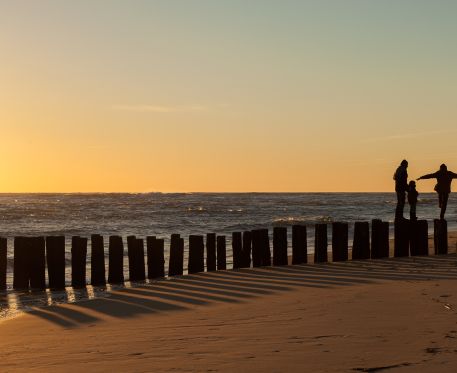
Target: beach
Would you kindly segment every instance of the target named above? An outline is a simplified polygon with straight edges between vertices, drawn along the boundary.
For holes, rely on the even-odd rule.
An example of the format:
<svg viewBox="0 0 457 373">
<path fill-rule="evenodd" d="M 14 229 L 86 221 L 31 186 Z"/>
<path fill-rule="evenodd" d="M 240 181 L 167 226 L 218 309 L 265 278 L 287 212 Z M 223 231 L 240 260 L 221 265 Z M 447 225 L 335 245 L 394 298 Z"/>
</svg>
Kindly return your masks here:
<svg viewBox="0 0 457 373">
<path fill-rule="evenodd" d="M 184 276 L 132 288 L 113 291 L 105 298 L 40 308 L 0 323 L 1 371 L 133 371 L 137 372 L 160 371 L 168 372 L 205 371 L 325 372 L 358 371 L 453 372 L 457 367 L 457 258 L 454 241 L 450 239 L 451 255 L 373 260 L 222 271 Z"/>
<path fill-rule="evenodd" d="M 457 372 L 457 135 L 455 98 L 457 94 L 457 1 L 265 0 L 132 1 L 86 0 L 0 1 L 0 83 L 0 307 L 0 372 L 79 373 L 167 372 L 276 373 L 363 372 Z"/>
</svg>

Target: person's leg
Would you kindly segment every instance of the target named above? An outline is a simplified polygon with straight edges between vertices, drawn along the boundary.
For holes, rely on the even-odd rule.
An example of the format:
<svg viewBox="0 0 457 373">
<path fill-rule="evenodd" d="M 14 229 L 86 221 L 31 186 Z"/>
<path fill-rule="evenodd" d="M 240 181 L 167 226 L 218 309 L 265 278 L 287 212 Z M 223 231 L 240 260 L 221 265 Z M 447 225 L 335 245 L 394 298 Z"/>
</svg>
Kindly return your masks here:
<svg viewBox="0 0 457 373">
<path fill-rule="evenodd" d="M 446 211 L 449 194 L 450 193 L 443 193 L 441 196 L 441 212 L 440 217 L 443 221 L 444 219 L 445 213 Z"/>
<path fill-rule="evenodd" d="M 397 190 L 397 204 L 395 216 L 397 218 L 403 218 L 403 214 L 406 196 L 405 192 L 398 192 Z"/>
<path fill-rule="evenodd" d="M 413 221 L 417 220 L 416 211 L 416 204 L 411 204 L 410 207 L 410 220 Z"/>
</svg>

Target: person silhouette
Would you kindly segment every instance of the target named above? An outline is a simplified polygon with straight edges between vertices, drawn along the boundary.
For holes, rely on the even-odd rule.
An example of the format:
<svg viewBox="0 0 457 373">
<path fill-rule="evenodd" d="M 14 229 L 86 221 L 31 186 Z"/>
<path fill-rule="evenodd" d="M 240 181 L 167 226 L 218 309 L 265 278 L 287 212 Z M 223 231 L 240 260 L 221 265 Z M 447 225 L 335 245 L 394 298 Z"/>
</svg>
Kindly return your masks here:
<svg viewBox="0 0 457 373">
<path fill-rule="evenodd" d="M 395 214 L 395 219 L 403 219 L 403 214 L 406 198 L 406 193 L 408 189 L 408 180 L 407 182 L 408 176 L 407 172 L 408 162 L 405 160 L 403 160 L 395 172 L 393 178 L 395 181 L 395 189 L 397 196 L 397 204 Z"/>
<path fill-rule="evenodd" d="M 434 189 L 438 193 L 439 201 L 439 206 L 441 210 L 440 215 L 440 219 L 444 220 L 448 199 L 449 195 L 451 191 L 451 184 L 453 179 L 457 178 L 457 174 L 448 170 L 446 165 L 442 164 L 437 172 L 421 176 L 417 180 L 429 179 L 436 178 L 437 182 Z"/>
<path fill-rule="evenodd" d="M 419 194 L 416 189 L 416 185 L 415 181 L 411 180 L 408 185 L 408 193 L 407 191 L 408 197 L 408 202 L 410 206 L 410 221 L 417 221 L 416 208 Z"/>
</svg>

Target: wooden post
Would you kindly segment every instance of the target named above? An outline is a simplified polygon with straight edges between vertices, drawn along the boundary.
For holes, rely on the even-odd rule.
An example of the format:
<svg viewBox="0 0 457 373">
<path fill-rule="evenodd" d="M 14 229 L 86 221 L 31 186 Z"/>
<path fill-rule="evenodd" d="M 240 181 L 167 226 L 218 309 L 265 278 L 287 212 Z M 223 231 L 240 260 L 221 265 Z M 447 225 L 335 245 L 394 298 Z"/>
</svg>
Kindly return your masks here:
<svg viewBox="0 0 457 373">
<path fill-rule="evenodd" d="M 127 239 L 128 248 L 129 270 L 129 281 L 144 281 L 146 276 L 145 275 L 144 249 L 143 239 L 138 239 L 134 236 L 128 236 Z"/>
<path fill-rule="evenodd" d="M 402 257 L 409 256 L 410 229 L 410 224 L 409 220 L 403 219 L 396 219 L 394 225 L 394 257 Z"/>
<path fill-rule="evenodd" d="M 435 255 L 448 254 L 448 240 L 447 221 L 443 219 L 434 219 L 434 239 Z"/>
<path fill-rule="evenodd" d="M 217 270 L 226 270 L 226 240 L 225 236 L 217 236 Z"/>
<path fill-rule="evenodd" d="M 371 259 L 389 258 L 389 222 L 384 222 L 378 219 L 374 219 L 372 222 L 372 228 L 371 251 Z"/>
<path fill-rule="evenodd" d="M 45 271 L 46 264 L 45 251 L 45 241 L 43 237 L 16 237 L 14 241 L 14 272 L 13 285 L 14 289 L 29 289 L 29 288 L 42 290 L 46 288 Z"/>
<path fill-rule="evenodd" d="M 136 242 L 135 251 L 136 249 L 135 262 L 136 272 L 135 281 L 145 281 L 146 278 L 145 265 L 144 240 L 140 238 L 138 238 L 137 240 L 136 238 Z"/>
<path fill-rule="evenodd" d="M 267 229 L 261 229 L 261 243 L 262 261 L 261 265 L 264 266 L 271 266 L 272 263 L 271 258 L 271 254 L 269 236 L 269 230 Z"/>
<path fill-rule="evenodd" d="M 315 225 L 315 245 L 314 262 L 317 263 L 328 262 L 328 255 L 327 251 L 328 247 L 327 228 L 327 224 L 323 223 L 319 223 Z"/>
<path fill-rule="evenodd" d="M 6 280 L 7 270 L 7 239 L 2 237 L 0 237 L 0 290 L 6 290 L 7 288 Z"/>
<path fill-rule="evenodd" d="M 204 272 L 204 237 L 200 235 L 189 235 L 189 244 L 188 267 L 188 272 L 189 274 L 201 272 Z"/>
<path fill-rule="evenodd" d="M 14 237 L 14 257 L 13 280 L 13 288 L 18 290 L 23 289 L 28 289 L 30 276 L 29 269 L 29 259 L 27 255 L 26 248 L 26 237 Z"/>
<path fill-rule="evenodd" d="M 136 271 L 136 264 L 137 266 L 136 259 L 136 236 L 132 235 L 128 235 L 130 236 L 127 236 L 127 247 L 129 274 L 129 280 L 132 281 L 136 281 L 135 279 L 137 274 Z"/>
<path fill-rule="evenodd" d="M 208 233 L 206 236 L 206 252 L 207 254 L 206 259 L 206 263 L 207 271 L 215 271 L 216 269 L 216 234 L 214 233 Z"/>
<path fill-rule="evenodd" d="M 292 264 L 300 264 L 307 263 L 308 256 L 307 251 L 307 231 L 305 225 L 292 225 Z"/>
<path fill-rule="evenodd" d="M 106 286 L 105 260 L 104 245 L 104 241 L 103 236 L 97 234 L 91 236 L 91 284 L 94 286 Z"/>
<path fill-rule="evenodd" d="M 183 271 L 184 249 L 184 241 L 179 234 L 172 234 L 171 237 L 170 247 L 169 266 L 168 276 L 172 276 L 183 275 Z"/>
<path fill-rule="evenodd" d="M 49 288 L 53 290 L 61 290 L 65 288 L 65 236 L 50 236 L 46 238 L 46 256 L 48 271 Z"/>
<path fill-rule="evenodd" d="M 250 268 L 251 264 L 251 250 L 252 236 L 251 231 L 245 231 L 244 233 L 243 231 L 242 242 L 242 267 L 245 268 Z"/>
<path fill-rule="evenodd" d="M 72 239 L 71 255 L 72 279 L 72 287 L 77 288 L 82 288 L 86 286 L 86 267 L 87 245 L 87 238 L 77 236 L 73 236 Z"/>
<path fill-rule="evenodd" d="M 287 227 L 273 227 L 273 265 L 276 266 L 288 265 L 288 256 L 287 249 L 288 245 L 287 240 Z"/>
<path fill-rule="evenodd" d="M 369 222 L 355 222 L 354 227 L 354 235 L 352 253 L 352 259 L 357 260 L 370 259 L 370 245 L 369 226 Z"/>
<path fill-rule="evenodd" d="M 348 223 L 340 222 L 334 222 L 332 225 L 332 262 L 343 261 L 348 261 Z"/>
<path fill-rule="evenodd" d="M 380 251 L 380 245 L 381 229 L 382 221 L 379 219 L 373 219 L 372 221 L 371 242 L 371 258 L 375 259 L 382 258 Z"/>
<path fill-rule="evenodd" d="M 44 237 L 28 237 L 26 240 L 26 244 L 27 254 L 29 258 L 30 287 L 33 289 L 42 290 L 46 289 L 46 279 L 45 274 L 46 266 L 45 245 L 45 241 Z"/>
<path fill-rule="evenodd" d="M 240 232 L 233 232 L 232 235 L 232 242 L 233 264 L 233 269 L 237 269 L 242 267 L 242 233 Z"/>
<path fill-rule="evenodd" d="M 410 223 L 411 227 L 410 248 L 411 256 L 420 255 L 428 255 L 428 222 L 425 220 L 417 220 Z"/>
<path fill-rule="evenodd" d="M 252 231 L 252 259 L 253 267 L 260 267 L 262 264 L 262 230 L 258 229 Z"/>
<path fill-rule="evenodd" d="M 381 232 L 380 241 L 380 253 L 384 258 L 388 258 L 390 254 L 389 233 L 389 222 L 386 222 L 382 221 L 380 227 Z"/>
<path fill-rule="evenodd" d="M 112 284 L 124 282 L 123 263 L 124 250 L 122 236 L 109 236 L 109 259 L 108 278 L 108 282 Z"/>
<path fill-rule="evenodd" d="M 151 279 L 161 278 L 165 276 L 165 272 L 164 267 L 165 263 L 164 256 L 164 239 L 158 239 L 153 236 L 147 236 L 147 258 L 148 274 L 148 278 Z"/>
</svg>

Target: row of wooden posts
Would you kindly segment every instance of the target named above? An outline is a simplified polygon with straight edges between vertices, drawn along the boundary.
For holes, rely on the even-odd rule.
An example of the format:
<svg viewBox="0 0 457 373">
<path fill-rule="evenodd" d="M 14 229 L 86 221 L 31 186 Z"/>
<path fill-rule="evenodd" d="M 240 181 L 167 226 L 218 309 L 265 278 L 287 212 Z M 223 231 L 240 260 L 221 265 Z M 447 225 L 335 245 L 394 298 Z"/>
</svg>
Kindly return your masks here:
<svg viewBox="0 0 457 373">
<path fill-rule="evenodd" d="M 51 236 L 49 237 L 15 237 L 14 245 L 13 289 L 46 289 L 46 265 L 48 273 L 48 284 L 50 289 L 65 289 L 65 236 Z M 233 268 L 239 268 L 288 265 L 288 232 L 286 227 L 274 227 L 273 232 L 273 256 L 271 256 L 269 233 L 268 229 L 259 229 L 232 233 Z M 127 239 L 128 253 L 129 281 L 142 281 L 146 279 L 157 279 L 165 276 L 164 240 L 153 236 L 146 237 L 146 262 L 145 264 L 144 240 L 131 235 Z M 103 286 L 107 283 L 124 283 L 124 244 L 121 236 L 109 236 L 108 276 L 106 280 L 104 238 L 100 235 L 91 235 L 91 270 L 90 285 Z M 209 233 L 206 237 L 206 245 L 203 235 L 190 235 L 188 251 L 188 273 L 196 273 L 205 271 L 205 245 L 206 247 L 206 271 L 226 270 L 226 236 Z M 376 259 L 389 257 L 389 223 L 379 220 L 373 220 L 371 226 L 371 244 L 369 222 L 355 222 L 351 259 Z M 414 221 L 402 220 L 395 222 L 394 233 L 394 256 L 428 255 L 428 223 L 424 220 Z M 71 283 L 74 288 L 86 287 L 86 276 L 87 238 L 73 235 L 71 247 Z M 332 240 L 331 245 L 332 261 L 348 261 L 348 224 L 336 222 L 331 224 L 332 230 Z M 292 230 L 292 264 L 300 264 L 307 263 L 308 258 L 306 225 L 293 225 Z M 168 276 L 182 275 L 184 271 L 184 239 L 178 234 L 171 234 Z M 314 263 L 328 262 L 328 225 L 323 223 L 315 224 Z M 446 254 L 448 250 L 447 237 L 447 224 L 445 220 L 434 220 L 435 254 Z M 0 289 L 6 289 L 7 254 L 7 240 L 0 237 Z"/>
</svg>

